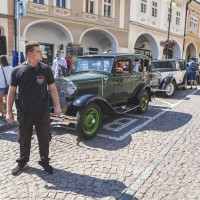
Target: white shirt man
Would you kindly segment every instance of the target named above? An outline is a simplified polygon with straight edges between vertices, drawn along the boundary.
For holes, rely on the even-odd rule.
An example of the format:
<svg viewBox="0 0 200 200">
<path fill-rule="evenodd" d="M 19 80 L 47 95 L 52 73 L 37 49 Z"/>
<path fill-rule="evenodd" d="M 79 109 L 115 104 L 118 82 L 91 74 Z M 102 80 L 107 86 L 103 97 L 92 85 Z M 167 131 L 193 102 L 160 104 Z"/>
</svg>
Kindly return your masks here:
<svg viewBox="0 0 200 200">
<path fill-rule="evenodd" d="M 133 68 L 133 72 L 139 72 L 141 67 L 140 61 L 138 60 L 136 60 L 133 65 L 134 65 Z"/>
<path fill-rule="evenodd" d="M 56 59 L 54 59 L 52 67 L 52 69 L 54 73 L 54 78 L 58 78 L 60 75 L 59 76 L 60 72 L 61 69 L 64 77 L 66 76 L 66 72 L 67 66 L 65 58 L 63 58 L 60 56 L 60 52 L 59 49 L 56 53 Z"/>
</svg>

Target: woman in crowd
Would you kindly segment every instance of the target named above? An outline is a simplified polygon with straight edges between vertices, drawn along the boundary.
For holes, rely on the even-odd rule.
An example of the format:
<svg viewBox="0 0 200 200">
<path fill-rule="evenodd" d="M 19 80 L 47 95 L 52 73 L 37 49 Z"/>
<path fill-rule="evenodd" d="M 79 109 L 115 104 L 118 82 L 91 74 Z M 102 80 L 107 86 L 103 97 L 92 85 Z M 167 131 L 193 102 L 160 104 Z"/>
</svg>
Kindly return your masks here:
<svg viewBox="0 0 200 200">
<path fill-rule="evenodd" d="M 11 66 L 9 66 L 7 58 L 5 55 L 1 55 L 0 58 L 0 109 L 1 115 L 0 117 L 3 118 L 4 118 L 5 113 L 4 112 L 4 96 L 5 98 L 5 103 L 6 101 L 7 94 L 8 90 L 7 92 L 10 82 L 10 78 L 13 67 Z"/>
</svg>

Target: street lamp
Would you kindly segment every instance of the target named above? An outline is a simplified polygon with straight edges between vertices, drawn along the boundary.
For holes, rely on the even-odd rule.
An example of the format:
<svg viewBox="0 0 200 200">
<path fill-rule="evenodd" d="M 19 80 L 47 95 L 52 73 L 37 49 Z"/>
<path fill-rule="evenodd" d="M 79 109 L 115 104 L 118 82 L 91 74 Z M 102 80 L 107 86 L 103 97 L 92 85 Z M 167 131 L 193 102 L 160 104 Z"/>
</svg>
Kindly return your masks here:
<svg viewBox="0 0 200 200">
<path fill-rule="evenodd" d="M 169 12 L 168 23 L 169 23 L 168 26 L 168 32 L 167 39 L 167 43 L 169 42 L 169 38 L 171 25 L 172 12 L 173 11 L 171 10 L 176 8 L 176 2 L 175 4 L 174 0 L 165 0 L 165 1 L 169 6 L 170 11 L 169 9 L 170 14 Z M 168 55 L 169 47 L 167 44 L 166 48 L 166 57 L 168 60 Z"/>
</svg>

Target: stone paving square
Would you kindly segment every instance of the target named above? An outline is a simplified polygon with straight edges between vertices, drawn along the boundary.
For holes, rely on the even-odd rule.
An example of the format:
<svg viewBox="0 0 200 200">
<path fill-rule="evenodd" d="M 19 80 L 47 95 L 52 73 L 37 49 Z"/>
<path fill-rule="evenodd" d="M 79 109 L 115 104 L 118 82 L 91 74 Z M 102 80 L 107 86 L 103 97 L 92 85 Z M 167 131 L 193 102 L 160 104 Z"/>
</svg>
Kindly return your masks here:
<svg viewBox="0 0 200 200">
<path fill-rule="evenodd" d="M 79 139 L 78 135 L 73 129 L 62 126 L 52 126 L 52 132 L 53 138 L 50 145 L 50 152 L 51 164 L 55 170 L 54 175 L 46 175 L 41 167 L 37 162 L 39 158 L 37 136 L 33 134 L 29 166 L 21 175 L 14 177 L 11 175 L 11 171 L 16 164 L 15 161 L 19 155 L 19 146 L 17 142 L 18 137 L 17 132 L 17 127 L 1 130 L 0 135 L 0 200 L 54 200 L 69 200 L 73 199 L 78 200 L 100 200 L 113 200 L 117 199 L 122 200 L 200 200 L 200 164 L 199 160 L 200 150 L 200 95 L 200 91 L 191 92 L 187 91 L 189 96 L 178 100 L 178 96 L 175 96 L 174 106 L 169 110 L 160 110 L 161 115 L 157 118 L 153 119 L 159 112 L 152 116 L 153 120 L 149 123 L 145 124 L 150 118 L 137 117 L 144 126 L 142 126 L 134 132 L 134 128 L 131 124 L 124 128 L 129 128 L 129 132 L 133 131 L 120 141 L 101 136 L 100 134 L 92 140 L 86 141 Z M 129 117 L 130 121 L 136 119 L 135 115 L 132 112 Z M 124 129 L 120 129 L 120 135 L 127 134 Z M 156 102 L 152 102 L 150 106 L 155 106 Z M 124 116 L 119 117 L 125 123 Z"/>
</svg>

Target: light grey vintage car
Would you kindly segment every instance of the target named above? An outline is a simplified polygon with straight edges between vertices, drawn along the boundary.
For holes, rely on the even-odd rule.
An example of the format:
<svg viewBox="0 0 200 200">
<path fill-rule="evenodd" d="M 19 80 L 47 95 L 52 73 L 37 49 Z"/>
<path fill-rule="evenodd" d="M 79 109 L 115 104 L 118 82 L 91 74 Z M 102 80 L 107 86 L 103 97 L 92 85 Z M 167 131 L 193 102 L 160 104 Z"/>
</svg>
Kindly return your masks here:
<svg viewBox="0 0 200 200">
<path fill-rule="evenodd" d="M 187 85 L 186 67 L 186 63 L 185 60 L 181 59 L 164 59 L 160 60 L 156 60 L 151 62 L 151 64 L 149 68 L 149 84 L 151 87 L 152 92 L 162 92 L 163 96 L 169 98 L 173 96 L 176 89 L 186 89 Z"/>
</svg>

